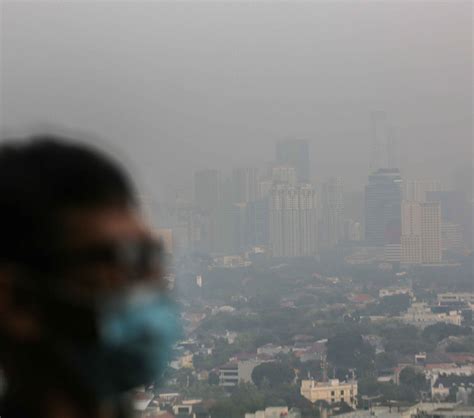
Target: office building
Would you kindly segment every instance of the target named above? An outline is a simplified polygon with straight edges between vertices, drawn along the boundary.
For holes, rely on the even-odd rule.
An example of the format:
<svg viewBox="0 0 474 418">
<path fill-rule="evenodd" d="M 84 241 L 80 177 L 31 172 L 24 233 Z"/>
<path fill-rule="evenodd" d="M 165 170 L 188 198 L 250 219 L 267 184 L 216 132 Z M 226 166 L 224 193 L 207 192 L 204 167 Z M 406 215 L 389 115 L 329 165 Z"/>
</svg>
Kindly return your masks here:
<svg viewBox="0 0 474 418">
<path fill-rule="evenodd" d="M 232 175 L 232 203 L 238 203 L 255 201 L 258 196 L 258 169 L 255 167 L 244 167 L 242 168 L 238 168 L 233 170 Z"/>
<path fill-rule="evenodd" d="M 246 232 L 246 243 L 248 247 L 261 246 L 267 246 L 269 238 L 269 201 L 268 198 L 262 199 L 247 203 Z"/>
<path fill-rule="evenodd" d="M 472 241 L 472 233 L 474 213 L 472 202 L 470 206 L 466 198 L 466 194 L 461 191 L 437 191 L 437 192 L 427 192 L 427 201 L 440 202 L 441 209 L 443 244 L 444 248 L 448 251 L 459 252 L 466 248 L 469 248 Z M 461 245 L 459 245 L 459 237 L 461 240 Z"/>
<path fill-rule="evenodd" d="M 439 202 L 428 202 L 421 204 L 422 213 L 421 226 L 422 248 L 422 262 L 426 264 L 440 263 L 442 258 L 441 231 L 441 210 Z"/>
<path fill-rule="evenodd" d="M 441 232 L 442 250 L 448 252 L 456 253 L 460 254 L 464 252 L 463 232 L 463 228 L 460 224 L 442 221 L 441 228 Z"/>
<path fill-rule="evenodd" d="M 404 201 L 402 204 L 402 235 L 401 239 L 402 247 L 401 262 L 405 264 L 431 264 L 440 263 L 442 258 L 441 231 L 441 213 L 440 204 L 436 202 L 424 202 Z"/>
<path fill-rule="evenodd" d="M 407 180 L 403 181 L 403 200 L 419 202 L 426 202 L 428 199 L 429 193 L 434 192 L 438 192 L 441 190 L 441 186 L 440 182 L 436 180 L 425 179 L 423 180 Z"/>
<path fill-rule="evenodd" d="M 271 251 L 274 257 L 286 257 L 309 256 L 315 255 L 317 251 L 317 217 L 316 194 L 314 188 L 308 184 L 301 184 L 297 186 L 293 186 L 288 184 L 276 184 L 272 187 L 269 208 L 270 222 L 269 235 Z"/>
<path fill-rule="evenodd" d="M 401 245 L 402 247 L 401 262 L 405 264 L 422 264 L 422 231 L 421 227 L 422 221 L 422 211 L 420 202 L 410 201 L 402 201 L 402 228 Z"/>
<path fill-rule="evenodd" d="M 365 238 L 367 245 L 377 247 L 383 247 L 387 245 L 400 245 L 401 227 L 401 177 L 399 169 L 380 169 L 369 176 L 368 184 L 365 189 Z"/>
<path fill-rule="evenodd" d="M 294 167 L 287 165 L 279 165 L 272 168 L 272 184 L 285 184 L 290 185 L 295 187 L 298 182 L 297 172 Z"/>
</svg>

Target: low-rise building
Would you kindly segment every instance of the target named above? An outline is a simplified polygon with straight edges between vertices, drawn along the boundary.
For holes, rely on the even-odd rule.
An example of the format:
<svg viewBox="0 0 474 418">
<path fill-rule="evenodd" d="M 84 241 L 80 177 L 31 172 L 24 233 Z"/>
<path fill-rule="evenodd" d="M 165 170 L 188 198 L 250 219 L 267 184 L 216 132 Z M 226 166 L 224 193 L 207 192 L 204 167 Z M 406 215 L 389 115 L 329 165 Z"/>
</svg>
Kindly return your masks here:
<svg viewBox="0 0 474 418">
<path fill-rule="evenodd" d="M 463 318 L 461 312 L 457 310 L 446 312 L 434 313 L 430 307 L 425 302 L 417 302 L 412 304 L 408 309 L 400 318 L 405 323 L 421 328 L 438 323 L 446 323 L 460 326 Z"/>
<path fill-rule="evenodd" d="M 470 304 L 474 305 L 474 292 L 448 292 L 446 293 L 441 293 L 437 295 L 437 299 L 439 304 L 444 305 L 463 303 Z"/>
<path fill-rule="evenodd" d="M 297 409 L 293 408 L 289 410 L 288 407 L 268 407 L 264 410 L 260 410 L 253 413 L 246 413 L 244 418 L 301 418 L 301 412 Z"/>
<path fill-rule="evenodd" d="M 409 287 L 392 287 L 388 288 L 383 288 L 379 290 L 379 297 L 382 298 L 386 297 L 391 296 L 406 294 L 410 296 L 411 297 L 413 297 L 413 292 L 411 288 Z"/>
<path fill-rule="evenodd" d="M 224 365 L 219 368 L 219 385 L 225 387 L 231 387 L 236 386 L 240 383 L 252 383 L 252 373 L 255 367 L 263 363 L 264 361 L 256 359 L 249 359 L 247 360 L 230 362 Z"/>
<path fill-rule="evenodd" d="M 277 345 L 270 343 L 269 343 L 257 348 L 257 355 L 264 354 L 271 356 L 275 356 L 278 354 L 282 353 L 286 354 L 290 352 L 290 351 L 289 347 Z"/>
<path fill-rule="evenodd" d="M 360 410 L 338 415 L 338 418 L 417 418 L 421 417 L 426 418 L 474 418 L 474 406 L 465 406 L 458 403 L 432 402 L 434 403 L 420 403 L 410 406 L 376 406 L 366 410 Z"/>
<path fill-rule="evenodd" d="M 330 404 L 341 402 L 344 402 L 353 408 L 357 407 L 357 394 L 358 386 L 357 381 L 340 381 L 337 379 L 332 379 L 328 381 L 321 382 L 313 380 L 302 380 L 300 391 L 301 395 L 313 403 L 319 401 L 324 401 Z"/>
</svg>

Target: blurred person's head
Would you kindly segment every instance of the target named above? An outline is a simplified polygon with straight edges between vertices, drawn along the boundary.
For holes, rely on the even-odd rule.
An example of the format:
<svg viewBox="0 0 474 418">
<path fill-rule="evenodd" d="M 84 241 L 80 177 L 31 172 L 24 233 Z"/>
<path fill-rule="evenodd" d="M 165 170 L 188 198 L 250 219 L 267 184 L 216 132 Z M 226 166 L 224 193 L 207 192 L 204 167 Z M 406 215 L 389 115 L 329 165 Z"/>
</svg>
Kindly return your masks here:
<svg viewBox="0 0 474 418">
<path fill-rule="evenodd" d="M 0 319 L 1 365 L 6 374 L 8 391 L 16 397 L 29 396 L 23 392 L 36 386 L 38 392 L 54 389 L 92 403 L 116 397 L 122 392 L 142 384 L 150 383 L 163 369 L 171 343 L 176 336 L 175 314 L 164 297 L 160 247 L 140 216 L 135 191 L 128 177 L 120 166 L 98 150 L 64 138 L 42 136 L 27 139 L 6 141 L 0 147 Z"/>
</svg>

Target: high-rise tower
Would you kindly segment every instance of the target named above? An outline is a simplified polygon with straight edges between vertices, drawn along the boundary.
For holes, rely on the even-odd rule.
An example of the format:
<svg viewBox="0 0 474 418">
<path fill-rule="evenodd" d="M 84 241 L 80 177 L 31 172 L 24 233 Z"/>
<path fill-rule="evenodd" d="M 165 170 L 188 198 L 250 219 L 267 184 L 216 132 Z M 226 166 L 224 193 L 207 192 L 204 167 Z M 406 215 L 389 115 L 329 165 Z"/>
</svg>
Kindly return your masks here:
<svg viewBox="0 0 474 418">
<path fill-rule="evenodd" d="M 316 194 L 314 188 L 309 184 L 300 184 L 296 186 L 281 183 L 273 185 L 270 195 L 270 203 L 269 207 L 270 215 L 270 226 L 269 231 L 270 245 L 273 257 L 287 257 L 310 256 L 315 255 L 317 251 L 317 221 Z"/>
<path fill-rule="evenodd" d="M 402 181 L 399 169 L 380 169 L 369 176 L 369 180 L 365 190 L 365 238 L 368 245 L 375 246 L 400 245 L 401 227 L 401 202 L 402 198 L 401 183 Z"/>
</svg>

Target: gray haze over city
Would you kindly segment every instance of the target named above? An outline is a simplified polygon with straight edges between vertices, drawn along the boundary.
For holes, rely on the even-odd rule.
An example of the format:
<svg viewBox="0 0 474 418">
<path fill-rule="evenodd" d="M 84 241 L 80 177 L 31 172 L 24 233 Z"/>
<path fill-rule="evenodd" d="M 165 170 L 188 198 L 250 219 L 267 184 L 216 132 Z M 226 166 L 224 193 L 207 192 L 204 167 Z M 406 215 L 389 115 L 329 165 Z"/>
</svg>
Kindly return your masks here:
<svg viewBox="0 0 474 418">
<path fill-rule="evenodd" d="M 17 139 L 44 132 L 95 142 L 121 159 L 139 185 L 140 198 L 159 244 L 118 241 L 112 257 L 126 267 L 159 255 L 166 265 L 164 281 L 178 307 L 184 333 L 158 379 L 131 392 L 137 418 L 442 418 L 474 417 L 474 230 L 472 104 L 472 1 L 193 2 L 97 1 L 1 1 L 1 137 Z M 52 175 L 68 176 L 64 162 Z M 90 183 L 101 175 L 86 176 Z"/>
<path fill-rule="evenodd" d="M 471 2 L 194 2 L 1 2 L 1 124 L 4 134 L 24 132 L 40 127 L 55 127 L 70 132 L 83 132 L 103 138 L 127 158 L 154 199 L 163 200 L 177 195 L 192 196 L 193 172 L 210 167 L 225 170 L 244 165 L 262 165 L 273 160 L 277 140 L 304 139 L 310 141 L 311 179 L 317 181 L 334 174 L 343 178 L 346 189 L 360 191 L 367 180 L 372 137 L 371 112 L 383 110 L 396 146 L 397 162 L 406 178 L 435 178 L 450 186 L 454 170 L 472 165 L 472 75 Z"/>
</svg>

